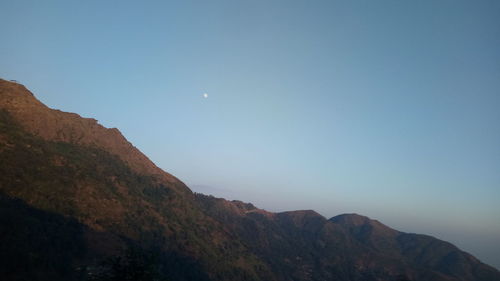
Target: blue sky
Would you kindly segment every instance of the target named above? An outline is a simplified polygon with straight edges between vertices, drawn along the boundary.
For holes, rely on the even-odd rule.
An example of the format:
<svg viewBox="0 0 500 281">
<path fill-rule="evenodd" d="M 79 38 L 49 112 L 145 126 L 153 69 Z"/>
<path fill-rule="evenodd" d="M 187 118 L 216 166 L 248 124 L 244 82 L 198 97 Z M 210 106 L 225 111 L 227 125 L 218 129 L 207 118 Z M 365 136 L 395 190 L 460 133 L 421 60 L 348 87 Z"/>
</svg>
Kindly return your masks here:
<svg viewBox="0 0 500 281">
<path fill-rule="evenodd" d="M 233 199 L 248 201 L 268 210 L 314 209 L 328 217 L 345 212 L 355 212 L 370 216 L 400 230 L 430 234 L 452 242 L 500 269 L 500 16 L 500 1 L 225 1 L 17 1 L 0 1 L 0 78 L 20 80 L 48 106 L 95 118 L 106 127 L 118 127 L 126 137 L 161 167 L 177 176 L 195 190 Z"/>
</svg>

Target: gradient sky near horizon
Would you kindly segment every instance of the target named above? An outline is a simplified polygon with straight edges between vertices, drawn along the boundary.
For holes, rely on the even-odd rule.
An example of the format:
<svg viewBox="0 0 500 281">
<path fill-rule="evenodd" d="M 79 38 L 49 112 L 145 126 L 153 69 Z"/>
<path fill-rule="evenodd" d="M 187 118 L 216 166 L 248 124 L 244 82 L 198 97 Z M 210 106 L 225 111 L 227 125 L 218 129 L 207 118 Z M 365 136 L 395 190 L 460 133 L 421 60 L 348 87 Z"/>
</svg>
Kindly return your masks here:
<svg viewBox="0 0 500 281">
<path fill-rule="evenodd" d="M 159 166 L 187 183 L 193 190 L 228 198 L 253 202 L 256 206 L 273 211 L 313 209 L 327 217 L 352 212 L 364 214 L 403 231 L 425 233 L 452 242 L 485 262 L 500 268 L 500 1 L 398 1 L 248 1 L 110 1 L 0 0 L 0 78 L 20 80 L 47 106 L 94 118 L 107 127 L 115 127 Z"/>
</svg>

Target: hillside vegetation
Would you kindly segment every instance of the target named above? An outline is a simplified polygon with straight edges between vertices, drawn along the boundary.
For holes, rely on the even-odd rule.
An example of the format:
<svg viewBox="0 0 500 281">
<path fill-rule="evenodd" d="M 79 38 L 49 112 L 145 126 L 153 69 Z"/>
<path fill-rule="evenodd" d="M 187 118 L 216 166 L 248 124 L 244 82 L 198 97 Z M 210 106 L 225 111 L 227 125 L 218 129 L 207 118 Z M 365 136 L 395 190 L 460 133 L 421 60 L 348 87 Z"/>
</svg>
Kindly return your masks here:
<svg viewBox="0 0 500 281">
<path fill-rule="evenodd" d="M 401 233 L 367 217 L 351 214 L 327 219 L 311 210 L 274 213 L 259 209 L 251 204 L 192 193 L 181 181 L 160 169 L 124 138 L 118 130 L 104 128 L 94 120 L 48 108 L 37 100 L 24 86 L 0 79 L 0 240 L 0 276 L 2 280 L 254 280 L 270 281 L 307 280 L 384 280 L 489 281 L 500 280 L 500 273 L 452 245 L 429 236 Z"/>
</svg>

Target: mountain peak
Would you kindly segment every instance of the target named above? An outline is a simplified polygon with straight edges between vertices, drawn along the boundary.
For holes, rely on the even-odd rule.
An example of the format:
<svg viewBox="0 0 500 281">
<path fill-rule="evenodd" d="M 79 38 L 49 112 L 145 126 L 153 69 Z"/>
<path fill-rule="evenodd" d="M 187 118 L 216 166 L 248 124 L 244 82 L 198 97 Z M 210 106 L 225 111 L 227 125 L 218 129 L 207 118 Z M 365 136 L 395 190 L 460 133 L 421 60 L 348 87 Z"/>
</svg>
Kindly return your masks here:
<svg viewBox="0 0 500 281">
<path fill-rule="evenodd" d="M 358 233 L 360 230 L 364 233 L 367 232 L 375 235 L 388 236 L 396 236 L 399 232 L 383 224 L 376 220 L 371 219 L 368 217 L 353 213 L 349 214 L 342 214 L 331 218 L 328 220 L 343 227 L 349 229 Z"/>
<path fill-rule="evenodd" d="M 329 220 L 335 223 L 352 226 L 359 226 L 369 224 L 373 222 L 375 220 L 373 220 L 368 217 L 364 216 L 354 213 L 345 213 L 347 214 L 342 214 L 333 217 Z"/>
<path fill-rule="evenodd" d="M 320 214 L 313 210 L 297 210 L 293 211 L 289 211 L 277 213 L 277 218 L 282 221 L 290 223 L 298 227 L 303 227 L 307 225 L 321 225 L 325 223 L 326 219 Z"/>
<path fill-rule="evenodd" d="M 310 209 L 307 210 L 298 210 L 281 212 L 278 214 L 294 217 L 324 217 L 315 211 Z"/>
<path fill-rule="evenodd" d="M 97 147 L 105 150 L 121 158 L 121 160 L 128 164 L 132 170 L 140 174 L 147 175 L 153 175 L 169 182 L 175 184 L 176 188 L 184 192 L 188 192 L 188 189 L 176 178 L 160 169 L 148 158 L 128 141 L 117 128 L 107 128 L 99 124 L 97 120 L 92 118 L 84 118 L 77 114 L 49 108 L 38 100 L 26 87 L 19 83 L 0 79 L 0 107 L 10 113 L 25 130 L 45 140 L 65 142 L 80 145 Z"/>
</svg>

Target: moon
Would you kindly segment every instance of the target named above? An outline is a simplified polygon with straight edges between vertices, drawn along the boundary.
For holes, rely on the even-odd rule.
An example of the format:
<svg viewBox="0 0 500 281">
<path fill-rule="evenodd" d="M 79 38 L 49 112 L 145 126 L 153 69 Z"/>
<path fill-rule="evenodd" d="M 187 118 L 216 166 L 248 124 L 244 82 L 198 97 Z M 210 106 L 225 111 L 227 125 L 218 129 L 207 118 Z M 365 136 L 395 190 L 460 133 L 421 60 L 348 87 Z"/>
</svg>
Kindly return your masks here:
<svg viewBox="0 0 500 281">
<path fill-rule="evenodd" d="M 203 93 L 203 97 L 206 98 L 208 98 L 208 94 L 207 93 Z"/>
</svg>

